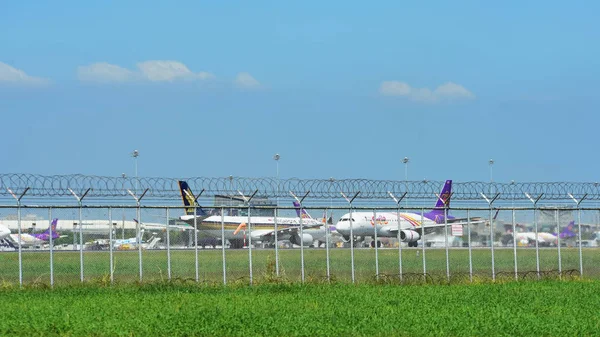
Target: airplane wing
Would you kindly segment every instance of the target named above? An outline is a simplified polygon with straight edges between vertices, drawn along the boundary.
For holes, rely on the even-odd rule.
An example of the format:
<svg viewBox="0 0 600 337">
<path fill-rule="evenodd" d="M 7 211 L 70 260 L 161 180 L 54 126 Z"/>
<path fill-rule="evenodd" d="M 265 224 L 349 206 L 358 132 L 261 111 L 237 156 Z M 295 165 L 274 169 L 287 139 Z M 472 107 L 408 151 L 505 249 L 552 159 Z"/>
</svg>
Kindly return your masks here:
<svg viewBox="0 0 600 337">
<path fill-rule="evenodd" d="M 452 219 L 455 221 L 448 221 L 447 224 L 448 226 L 455 225 L 460 225 L 464 226 L 467 225 L 471 225 L 483 223 L 487 223 L 487 220 L 482 219 L 473 221 L 473 217 L 469 222 L 466 221 L 462 222 L 463 219 Z M 429 224 L 421 227 L 403 228 L 399 230 L 411 230 L 416 232 L 421 233 L 422 228 L 439 228 L 447 226 L 444 222 L 440 224 L 436 223 L 434 224 Z M 398 232 L 398 226 L 394 225 L 384 226 L 383 225 L 382 230 L 394 233 Z"/>
<path fill-rule="evenodd" d="M 300 227 L 284 227 L 286 228 L 278 229 L 277 232 L 278 238 L 284 238 L 288 235 L 295 233 L 300 233 Z M 258 231 L 259 234 L 252 237 L 256 237 L 259 239 L 273 240 L 275 236 L 275 230 L 269 230 L 267 231 Z M 318 224 L 312 224 L 308 225 L 303 225 L 303 229 L 319 228 L 322 225 Z"/>
</svg>

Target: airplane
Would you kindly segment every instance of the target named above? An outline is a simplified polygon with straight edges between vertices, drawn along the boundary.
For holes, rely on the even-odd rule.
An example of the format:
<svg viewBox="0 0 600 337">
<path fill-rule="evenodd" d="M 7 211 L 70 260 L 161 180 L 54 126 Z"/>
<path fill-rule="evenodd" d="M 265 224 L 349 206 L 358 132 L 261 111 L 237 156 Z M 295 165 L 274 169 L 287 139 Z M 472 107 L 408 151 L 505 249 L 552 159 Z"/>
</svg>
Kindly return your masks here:
<svg viewBox="0 0 600 337">
<path fill-rule="evenodd" d="M 50 228 L 43 232 L 38 234 L 33 234 L 21 233 L 21 237 L 19 241 L 19 235 L 20 234 L 10 234 L 10 238 L 18 245 L 20 241 L 22 247 L 28 247 L 47 243 L 50 239 L 50 234 L 53 240 L 60 239 L 58 238 L 67 237 L 64 235 L 60 235 L 56 230 L 58 218 L 54 218 L 51 223 Z"/>
<path fill-rule="evenodd" d="M 248 235 L 254 240 L 276 244 L 274 241 L 275 235 L 275 218 L 271 216 L 233 216 L 223 215 L 224 227 L 224 239 L 229 240 L 230 244 L 232 248 L 240 248 L 244 247 Z M 222 219 L 221 215 L 210 215 L 197 203 L 187 182 L 183 181 L 178 181 L 186 215 L 178 217 L 181 220 L 194 227 L 194 218 L 196 220 L 199 232 L 205 237 L 222 238 Z M 292 243 L 308 246 L 312 245 L 314 241 L 313 236 L 309 230 L 321 227 L 321 223 L 313 218 L 302 219 L 299 217 L 277 217 L 277 224 L 278 228 L 277 232 L 278 240 L 288 240 Z M 300 239 L 300 222 L 302 222 L 303 230 L 303 237 Z M 247 232 L 247 222 L 250 222 L 252 229 L 248 234 Z M 194 215 L 194 208 L 197 209 Z"/>
<path fill-rule="evenodd" d="M 457 218 L 450 215 L 444 216 L 444 207 L 449 207 L 451 194 L 452 180 L 447 180 L 444 185 L 434 209 L 422 215 L 419 213 L 401 212 L 398 219 L 398 212 L 378 212 L 375 219 L 372 212 L 353 212 L 351 219 L 349 213 L 344 214 L 335 225 L 336 229 L 344 238 L 347 243 L 350 239 L 350 224 L 352 221 L 352 230 L 357 242 L 363 241 L 365 237 L 373 237 L 376 228 L 378 237 L 399 237 L 402 242 L 407 242 L 409 247 L 417 247 L 419 239 L 423 236 L 423 231 L 426 234 L 430 233 L 447 224 L 454 224 L 467 225 L 467 218 Z M 480 218 L 471 218 L 470 224 L 478 224 L 484 221 Z M 380 242 L 370 244 L 380 246 Z"/>
<path fill-rule="evenodd" d="M 10 236 L 11 232 L 9 228 L 5 226 L 0 224 L 0 240 L 3 240 Z"/>
<path fill-rule="evenodd" d="M 557 245 L 558 242 L 558 238 L 563 239 L 567 239 L 576 236 L 576 232 L 573 232 L 574 226 L 574 221 L 571 221 L 564 230 L 559 233 L 539 232 L 538 230 L 537 241 L 539 246 L 548 246 Z M 536 239 L 536 232 L 516 232 L 515 237 L 516 241 L 519 246 L 524 246 L 535 245 Z M 512 244 L 513 240 L 513 233 L 507 233 L 502 237 L 501 242 L 505 245 Z"/>
<path fill-rule="evenodd" d="M 7 226 L 1 225 L 0 226 L 0 250 L 4 250 L 8 249 L 12 250 L 18 247 L 13 244 L 13 243 L 10 237 L 11 232 L 9 228 Z"/>
</svg>

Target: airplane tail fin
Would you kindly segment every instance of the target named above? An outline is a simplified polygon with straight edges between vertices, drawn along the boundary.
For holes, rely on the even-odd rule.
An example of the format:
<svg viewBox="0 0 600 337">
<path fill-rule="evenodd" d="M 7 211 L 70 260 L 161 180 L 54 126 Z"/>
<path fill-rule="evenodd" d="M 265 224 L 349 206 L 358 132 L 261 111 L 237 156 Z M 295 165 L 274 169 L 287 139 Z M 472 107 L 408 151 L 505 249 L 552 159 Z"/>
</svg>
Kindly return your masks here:
<svg viewBox="0 0 600 337">
<path fill-rule="evenodd" d="M 195 197 L 186 181 L 178 181 L 182 198 L 183 203 L 185 207 L 185 215 L 194 215 L 194 206 L 196 206 L 196 215 L 206 215 L 206 213 L 201 207 L 195 200 Z"/>
<path fill-rule="evenodd" d="M 560 238 L 568 238 L 573 237 L 577 234 L 574 231 L 574 220 L 570 222 L 560 233 Z"/>
<path fill-rule="evenodd" d="M 41 234 L 49 234 L 47 235 L 54 234 L 52 235 L 57 234 L 56 230 L 58 219 L 59 218 L 54 218 L 51 223 L 49 228 Z"/>
<path fill-rule="evenodd" d="M 307 213 L 305 209 L 300 210 L 300 204 L 296 201 L 294 201 L 293 204 L 294 206 L 298 217 L 302 216 L 302 219 L 312 219 L 312 217 Z"/>
<path fill-rule="evenodd" d="M 435 207 L 437 209 L 442 209 L 445 207 L 449 207 L 450 205 L 450 201 L 452 184 L 452 180 L 446 180 L 446 181 L 437 201 Z"/>
</svg>

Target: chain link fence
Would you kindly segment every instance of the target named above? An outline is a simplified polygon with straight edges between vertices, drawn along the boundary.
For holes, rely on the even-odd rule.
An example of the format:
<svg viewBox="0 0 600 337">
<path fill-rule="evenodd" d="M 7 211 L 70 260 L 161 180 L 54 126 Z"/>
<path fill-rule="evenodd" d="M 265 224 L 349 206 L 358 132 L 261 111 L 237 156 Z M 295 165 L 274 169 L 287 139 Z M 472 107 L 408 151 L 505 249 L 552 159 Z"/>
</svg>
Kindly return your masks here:
<svg viewBox="0 0 600 337">
<path fill-rule="evenodd" d="M 246 206 L 202 207 L 203 215 L 184 217 L 189 208 L 170 206 L 0 206 L 0 225 L 11 231 L 0 240 L 0 280 L 5 284 L 42 284 L 50 286 L 83 283 L 104 284 L 169 281 L 214 284 L 251 284 L 265 282 L 349 282 L 440 283 L 543 279 L 600 278 L 600 257 L 597 238 L 600 207 L 574 208 L 570 205 L 535 207 L 450 207 L 443 210 L 444 219 L 430 227 L 425 226 L 430 208 L 405 206 L 400 202 L 396 208 L 382 207 L 301 207 L 303 212 L 292 207 Z M 402 240 L 407 223 L 420 236 L 417 241 Z M 341 232 L 343 218 L 350 220 L 352 233 Z"/>
</svg>

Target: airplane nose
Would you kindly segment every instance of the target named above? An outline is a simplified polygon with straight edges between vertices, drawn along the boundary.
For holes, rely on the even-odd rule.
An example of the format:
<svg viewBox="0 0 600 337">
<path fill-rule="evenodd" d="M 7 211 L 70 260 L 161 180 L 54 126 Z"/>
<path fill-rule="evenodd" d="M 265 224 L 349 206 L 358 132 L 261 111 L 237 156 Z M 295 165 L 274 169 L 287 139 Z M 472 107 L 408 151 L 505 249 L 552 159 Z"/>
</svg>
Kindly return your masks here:
<svg viewBox="0 0 600 337">
<path fill-rule="evenodd" d="M 337 222 L 335 226 L 336 231 L 343 235 L 348 234 L 349 234 L 349 226 L 347 223 L 343 222 Z"/>
</svg>

